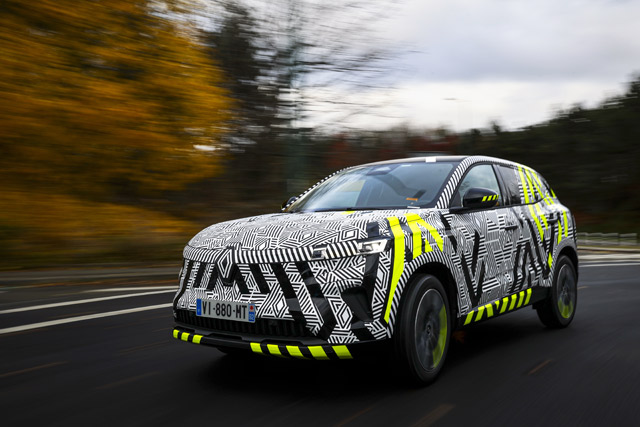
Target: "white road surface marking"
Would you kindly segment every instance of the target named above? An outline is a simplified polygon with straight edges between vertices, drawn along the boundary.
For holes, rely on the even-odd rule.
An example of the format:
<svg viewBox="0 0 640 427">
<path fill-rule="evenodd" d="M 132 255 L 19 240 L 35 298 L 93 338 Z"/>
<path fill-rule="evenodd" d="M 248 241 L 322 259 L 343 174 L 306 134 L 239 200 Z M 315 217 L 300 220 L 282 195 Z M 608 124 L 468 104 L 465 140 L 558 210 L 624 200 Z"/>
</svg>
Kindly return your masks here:
<svg viewBox="0 0 640 427">
<path fill-rule="evenodd" d="M 155 289 L 154 291 L 130 294 L 61 302 L 27 307 L 22 307 L 13 309 L 1 310 L 0 314 L 5 314 L 51 308 L 125 298 L 150 295 L 173 292 L 177 290 L 175 286 L 166 286 L 164 287 L 143 287 L 115 288 L 91 290 L 85 292 L 100 292 L 133 291 Z M 158 309 L 172 307 L 172 302 L 163 304 L 99 313 L 36 323 L 1 329 L 0 330 L 0 335 L 5 334 L 30 330 L 52 326 L 121 315 Z M 593 262 L 591 263 L 581 263 L 580 268 L 595 267 L 638 266 L 640 266 L 640 262 L 618 262 L 602 263 Z M 598 261 L 604 261 L 601 257 Z"/>
<path fill-rule="evenodd" d="M 635 262 L 637 263 L 582 263 L 580 264 L 580 268 L 593 267 L 607 267 L 628 266 L 640 266 L 640 263 Z"/>
<path fill-rule="evenodd" d="M 5 314 L 29 311 L 51 308 L 74 305 L 90 303 L 109 300 L 142 296 L 173 292 L 177 291 L 174 286 L 169 290 L 161 290 L 157 291 L 113 296 L 95 298 L 61 302 L 34 306 L 16 308 L 12 309 L 1 310 L 0 314 Z"/>
<path fill-rule="evenodd" d="M 113 292 L 128 291 L 163 290 L 173 290 L 177 292 L 179 286 L 175 285 L 173 286 L 157 286 L 135 287 L 124 287 L 114 288 L 96 289 L 84 291 L 84 293 L 92 293 Z"/>
<path fill-rule="evenodd" d="M 610 262 L 619 261 L 640 261 L 640 253 L 619 253 L 613 254 L 610 253 L 606 254 L 583 254 L 578 256 L 581 261 L 612 261 Z"/>
<path fill-rule="evenodd" d="M 0 335 L 5 334 L 41 328 L 63 324 L 83 321 L 101 318 L 121 315 L 145 311 L 171 307 L 173 303 L 165 303 L 167 304 L 162 304 L 115 311 L 86 315 L 49 321 L 36 323 L 1 329 L 0 330 Z"/>
</svg>

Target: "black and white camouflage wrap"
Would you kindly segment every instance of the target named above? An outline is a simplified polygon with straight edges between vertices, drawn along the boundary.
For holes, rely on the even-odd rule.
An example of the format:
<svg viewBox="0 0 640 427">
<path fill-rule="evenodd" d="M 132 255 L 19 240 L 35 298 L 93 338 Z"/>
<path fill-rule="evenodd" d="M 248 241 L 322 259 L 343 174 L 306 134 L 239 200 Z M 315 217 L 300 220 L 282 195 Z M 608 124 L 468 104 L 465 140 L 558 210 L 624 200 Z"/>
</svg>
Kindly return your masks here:
<svg viewBox="0 0 640 427">
<path fill-rule="evenodd" d="M 565 247 L 570 246 L 575 250 L 575 226 L 572 216 L 532 169 L 504 160 L 472 155 L 461 160 L 438 199 L 435 208 L 371 211 L 292 213 L 283 212 L 224 222 L 209 227 L 195 236 L 184 249 L 185 262 L 180 279 L 181 285 L 174 302 L 174 309 L 195 311 L 197 298 L 204 298 L 256 304 L 256 318 L 299 321 L 311 334 L 331 344 L 345 344 L 391 337 L 404 290 L 416 271 L 427 264 L 437 263 L 446 267 L 455 282 L 457 318 L 461 318 L 476 308 L 529 288 L 551 286 L 554 262 Z M 450 200 L 466 171 L 478 163 L 495 163 L 510 166 L 520 182 L 521 204 L 465 213 L 451 213 L 448 208 Z M 360 318 L 344 300 L 344 292 L 359 286 L 367 296 L 371 317 Z M 386 236 L 390 240 L 386 250 L 378 254 L 360 255 L 355 241 Z M 322 248 L 323 258 L 318 258 L 318 248 Z"/>
</svg>

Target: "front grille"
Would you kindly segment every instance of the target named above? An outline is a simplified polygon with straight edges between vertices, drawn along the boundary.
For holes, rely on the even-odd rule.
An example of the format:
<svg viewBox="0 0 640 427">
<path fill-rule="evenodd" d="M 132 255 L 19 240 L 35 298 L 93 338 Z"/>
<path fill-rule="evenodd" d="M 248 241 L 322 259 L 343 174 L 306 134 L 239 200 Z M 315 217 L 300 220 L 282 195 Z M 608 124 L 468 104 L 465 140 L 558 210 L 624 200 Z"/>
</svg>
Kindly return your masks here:
<svg viewBox="0 0 640 427">
<path fill-rule="evenodd" d="M 296 321 L 269 319 L 256 319 L 256 323 L 242 322 L 196 316 L 194 312 L 182 309 L 176 310 L 178 322 L 192 326 L 217 332 L 260 335 L 264 336 L 294 338 L 314 337 L 314 335 L 303 325 Z"/>
</svg>

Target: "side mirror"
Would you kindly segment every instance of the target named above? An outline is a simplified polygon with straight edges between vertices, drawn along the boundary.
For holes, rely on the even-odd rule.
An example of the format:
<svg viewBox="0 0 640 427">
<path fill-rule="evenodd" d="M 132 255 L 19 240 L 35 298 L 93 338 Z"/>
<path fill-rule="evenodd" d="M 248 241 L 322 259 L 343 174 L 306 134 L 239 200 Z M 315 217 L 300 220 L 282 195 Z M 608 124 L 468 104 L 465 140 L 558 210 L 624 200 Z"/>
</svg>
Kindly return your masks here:
<svg viewBox="0 0 640 427">
<path fill-rule="evenodd" d="M 296 196 L 292 196 L 287 200 L 283 201 L 282 206 L 281 204 L 281 209 L 283 209 L 287 206 L 294 202 L 297 198 Z"/>
<path fill-rule="evenodd" d="M 497 205 L 499 197 L 497 193 L 491 190 L 483 188 L 470 188 L 466 193 L 463 198 L 463 208 L 470 209 L 482 209 L 491 208 Z"/>
</svg>

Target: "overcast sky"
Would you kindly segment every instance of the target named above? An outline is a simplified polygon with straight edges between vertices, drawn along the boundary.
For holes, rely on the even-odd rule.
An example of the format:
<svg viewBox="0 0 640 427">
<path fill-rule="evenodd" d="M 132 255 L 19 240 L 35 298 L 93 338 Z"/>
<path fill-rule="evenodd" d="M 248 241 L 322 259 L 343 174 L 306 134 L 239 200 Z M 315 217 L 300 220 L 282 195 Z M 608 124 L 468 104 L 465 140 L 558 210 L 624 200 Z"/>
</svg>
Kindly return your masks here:
<svg viewBox="0 0 640 427">
<path fill-rule="evenodd" d="M 445 126 L 456 129 L 486 126 L 492 119 L 509 128 L 517 128 L 549 119 L 554 109 L 568 107 L 575 103 L 593 106 L 608 96 L 622 93 L 633 72 L 640 72 L 640 0 L 404 0 L 383 31 L 387 38 L 416 53 L 405 56 L 401 61 L 404 72 L 396 84 L 397 90 L 389 104 L 398 107 L 386 111 L 395 118 L 387 120 L 360 118 L 356 125 L 379 128 L 390 124 L 405 123 L 419 127 Z"/>
</svg>

